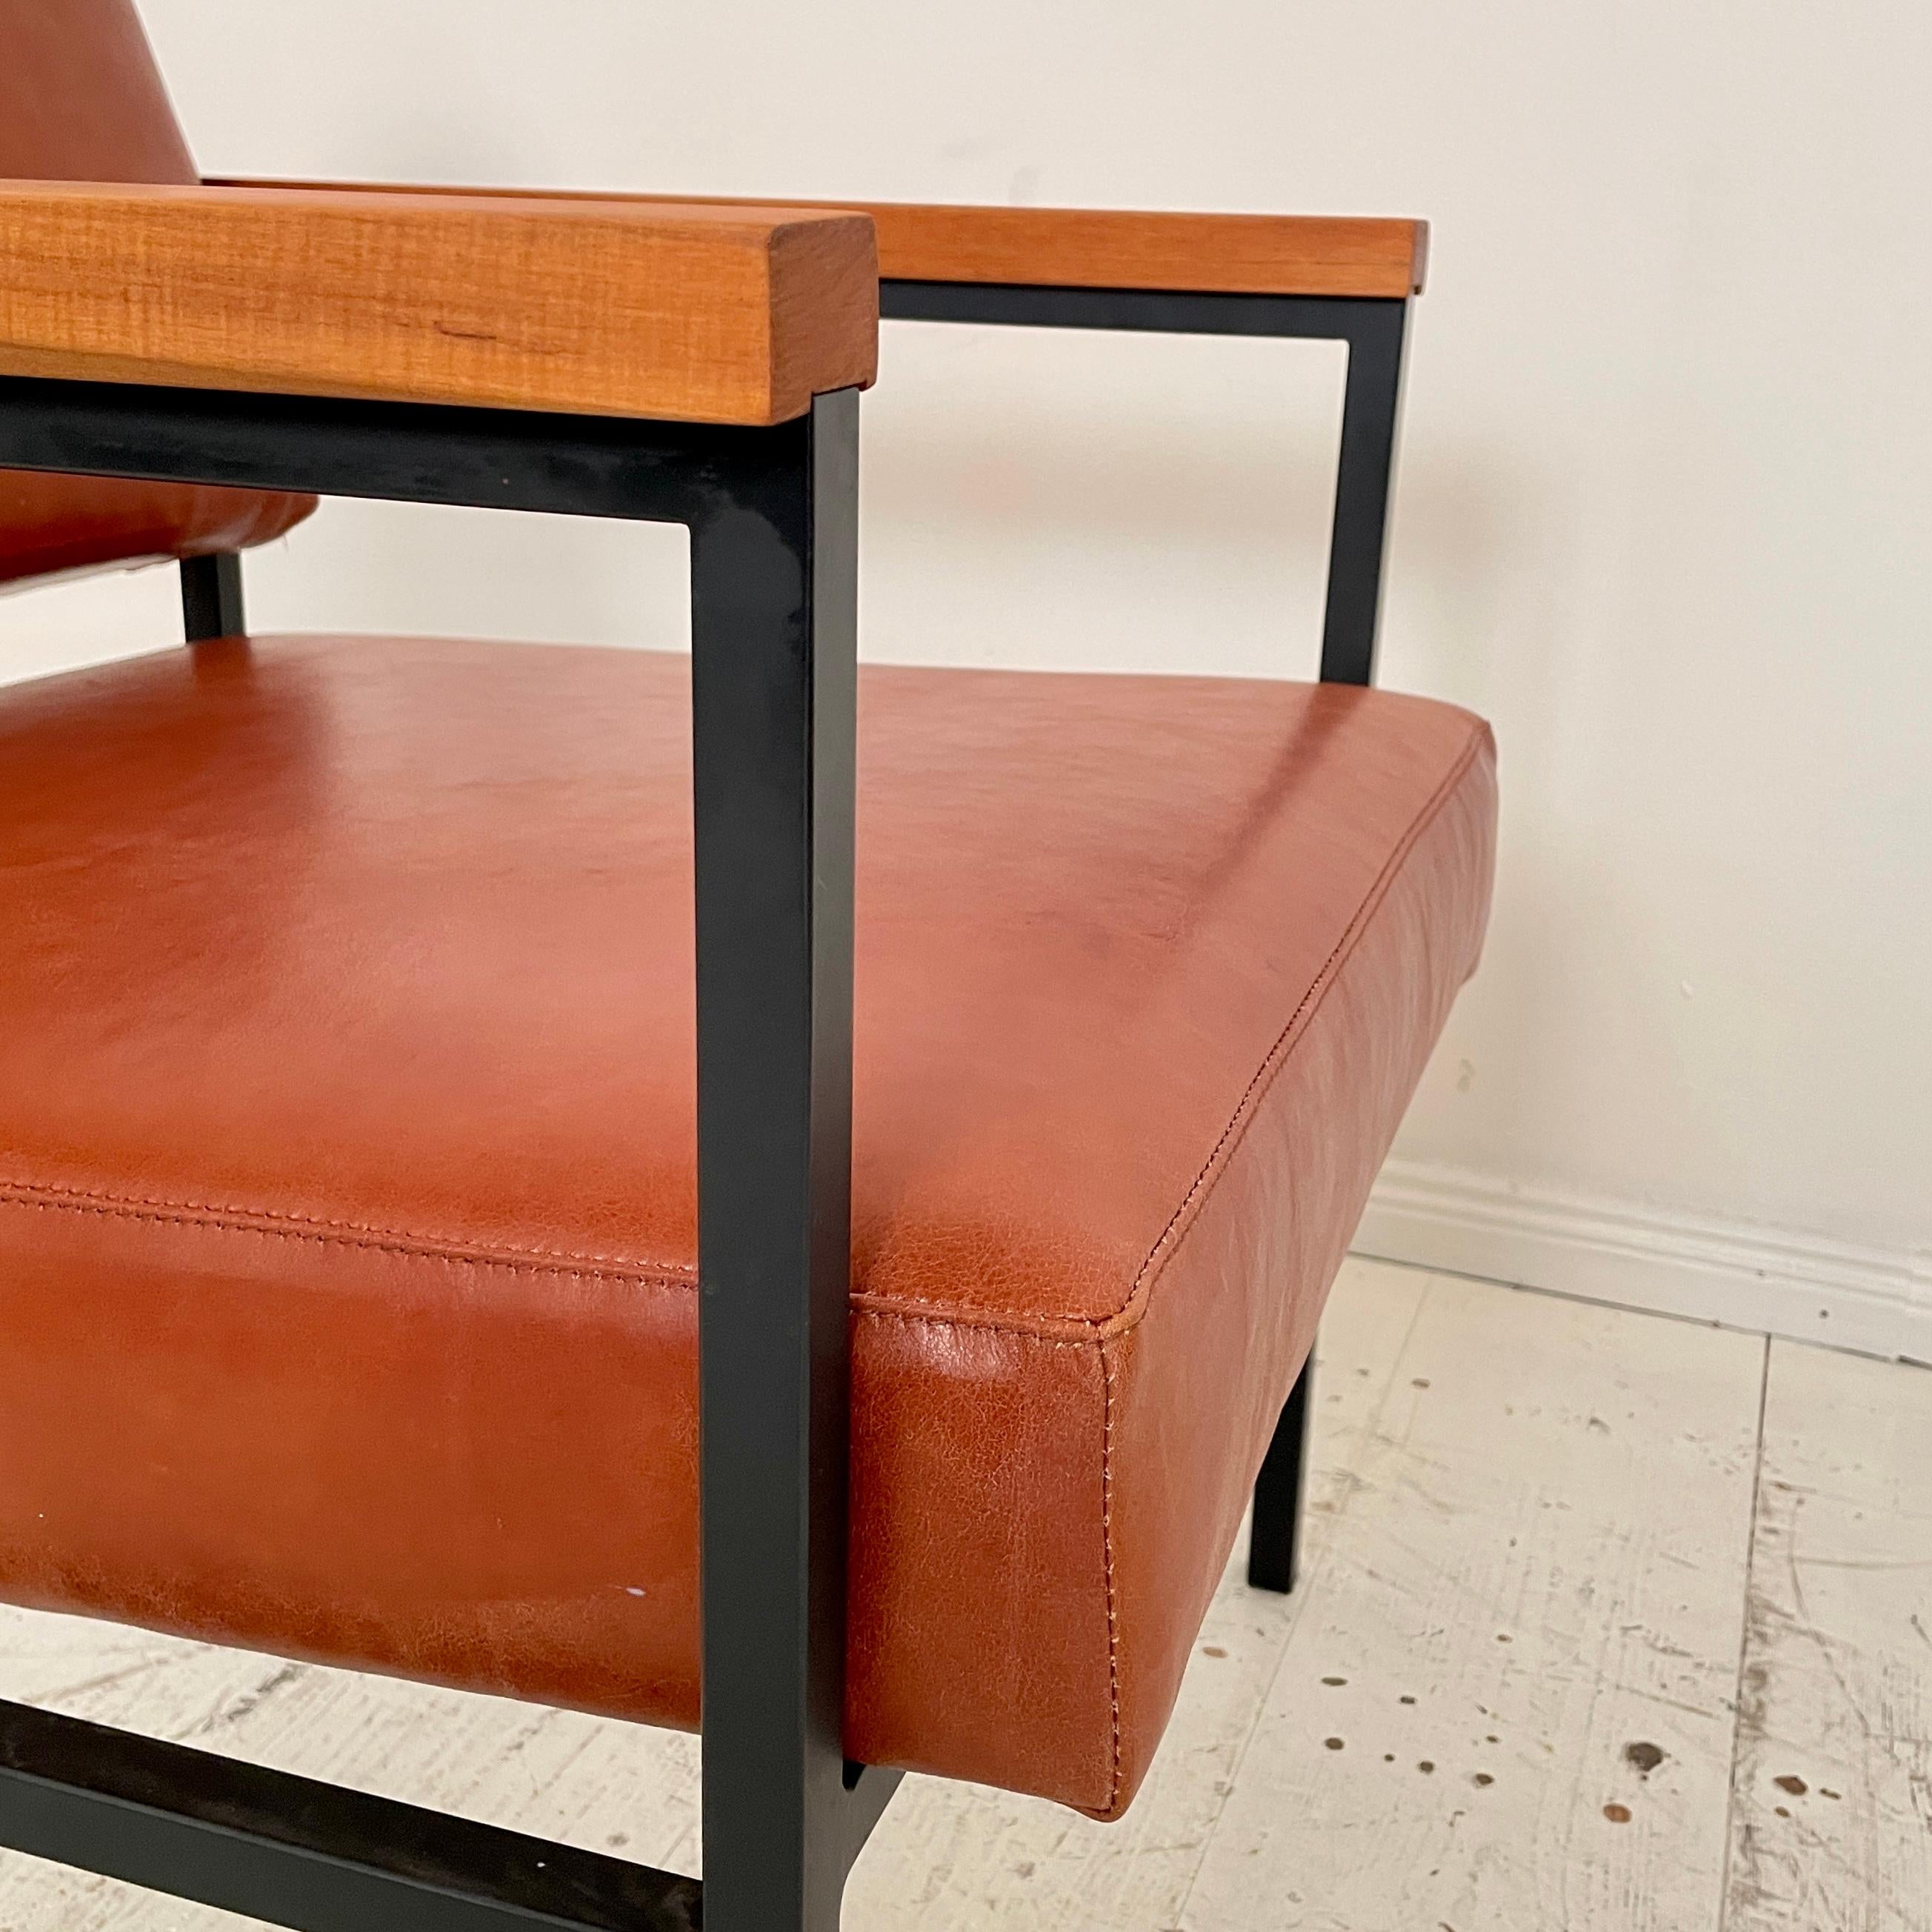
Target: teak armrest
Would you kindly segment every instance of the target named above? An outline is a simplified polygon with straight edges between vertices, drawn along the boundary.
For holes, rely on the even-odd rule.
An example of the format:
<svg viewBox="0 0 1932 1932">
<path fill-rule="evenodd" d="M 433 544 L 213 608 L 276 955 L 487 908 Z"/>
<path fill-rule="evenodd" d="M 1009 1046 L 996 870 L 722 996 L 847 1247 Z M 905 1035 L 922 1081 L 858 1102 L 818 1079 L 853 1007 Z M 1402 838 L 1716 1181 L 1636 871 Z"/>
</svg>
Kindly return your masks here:
<svg viewBox="0 0 1932 1932">
<path fill-rule="evenodd" d="M 830 196 L 809 202 L 782 200 L 760 203 L 760 207 L 843 208 L 870 216 L 877 228 L 880 274 L 886 279 L 1400 299 L 1421 291 L 1426 262 L 1427 223 L 1410 219 L 1034 208 L 847 201 Z M 625 194 L 560 196 L 559 191 L 490 190 L 491 194 L 539 202 L 554 198 L 656 206 L 658 198 Z M 403 194 L 467 194 L 470 190 L 413 187 L 392 190 Z M 700 197 L 694 205 L 730 207 L 730 200 Z M 250 183 L 293 192 L 308 184 Z"/>
<path fill-rule="evenodd" d="M 854 214 L 758 206 L 342 190 L 11 182 L 0 184 L 0 374 L 764 425 L 800 415 L 816 393 L 870 384 L 876 371 L 878 273 L 872 224 Z"/>
<path fill-rule="evenodd" d="M 882 275 L 893 280 L 1046 285 L 1268 295 L 1402 298 L 1420 291 L 1426 261 L 1426 223 L 1398 219 L 865 203 L 878 233 Z"/>
</svg>

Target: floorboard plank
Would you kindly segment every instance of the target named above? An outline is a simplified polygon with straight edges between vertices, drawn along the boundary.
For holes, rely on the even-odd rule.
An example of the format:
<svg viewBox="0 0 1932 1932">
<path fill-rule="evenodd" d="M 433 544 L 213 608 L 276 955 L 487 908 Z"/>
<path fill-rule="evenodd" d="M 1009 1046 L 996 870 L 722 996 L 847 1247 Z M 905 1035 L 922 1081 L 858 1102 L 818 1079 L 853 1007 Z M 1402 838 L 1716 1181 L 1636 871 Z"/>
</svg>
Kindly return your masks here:
<svg viewBox="0 0 1932 1932">
<path fill-rule="evenodd" d="M 1764 1458 L 1750 1574 L 1726 1932 L 1922 1932 L 1932 1922 L 1932 1372 L 1775 1341 L 1767 1389 Z"/>
<path fill-rule="evenodd" d="M 1396 1394 L 1359 1468 L 1363 1487 L 1316 1577 L 1181 1922 L 1203 1932 L 1714 1932 L 1720 1905 L 1726 1800 L 1764 1346 L 1756 1339 L 1438 1276 L 1396 1370 Z"/>
</svg>

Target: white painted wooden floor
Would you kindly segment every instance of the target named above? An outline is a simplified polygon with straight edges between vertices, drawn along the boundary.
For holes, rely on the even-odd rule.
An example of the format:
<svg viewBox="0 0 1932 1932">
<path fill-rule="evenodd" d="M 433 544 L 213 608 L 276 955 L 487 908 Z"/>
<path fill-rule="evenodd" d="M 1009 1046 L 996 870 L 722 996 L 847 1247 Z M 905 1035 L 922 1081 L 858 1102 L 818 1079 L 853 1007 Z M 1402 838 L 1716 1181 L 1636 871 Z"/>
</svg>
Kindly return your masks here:
<svg viewBox="0 0 1932 1932">
<path fill-rule="evenodd" d="M 909 1780 L 854 1876 L 845 1923 L 856 1932 L 1008 1926 L 1117 1932 L 1922 1932 L 1932 1925 L 1932 1372 L 1383 1265 L 1350 1263 L 1322 1334 L 1310 1561 L 1292 1601 L 1250 1593 L 1232 1570 L 1210 1616 L 1156 1771 L 1129 1819 L 1113 1828 L 992 1792 Z M 696 1778 L 693 1741 L 562 1714 L 208 1648 L 64 1618 L 0 1611 L 0 1694 L 645 1859 L 694 1869 Z M 0 1856 L 0 1932 L 185 1932 L 244 1922 Z"/>
</svg>

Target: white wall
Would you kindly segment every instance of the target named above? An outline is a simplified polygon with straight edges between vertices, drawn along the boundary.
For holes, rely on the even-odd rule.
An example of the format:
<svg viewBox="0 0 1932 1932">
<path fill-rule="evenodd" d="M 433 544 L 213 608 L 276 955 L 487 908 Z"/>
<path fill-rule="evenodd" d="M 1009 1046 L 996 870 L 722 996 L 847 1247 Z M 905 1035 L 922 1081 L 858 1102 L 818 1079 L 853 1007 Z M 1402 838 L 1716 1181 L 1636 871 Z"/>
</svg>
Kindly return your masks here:
<svg viewBox="0 0 1932 1932">
<path fill-rule="evenodd" d="M 1460 1005 L 1363 1234 L 1380 1252 L 1932 1358 L 1932 650 L 1926 566 L 1932 492 L 1932 253 L 1924 241 L 1932 16 L 1919 0 L 1639 0 L 1589 9 L 1526 0 L 1060 4 L 646 6 L 635 0 L 146 0 L 146 13 L 196 151 L 208 171 L 1062 203 L 1426 214 L 1436 224 L 1432 286 L 1418 311 L 1384 648 L 1384 681 L 1458 699 L 1495 720 L 1506 785 L 1500 892 L 1487 964 Z M 868 412 L 866 649 L 874 656 L 1300 673 L 1311 664 L 1340 362 L 1320 348 L 894 329 Z M 682 634 L 678 538 L 344 504 L 249 572 L 256 620 L 662 641 Z M 172 586 L 154 574 L 0 604 L 0 636 L 20 664 L 88 653 L 131 619 L 166 636 Z"/>
</svg>

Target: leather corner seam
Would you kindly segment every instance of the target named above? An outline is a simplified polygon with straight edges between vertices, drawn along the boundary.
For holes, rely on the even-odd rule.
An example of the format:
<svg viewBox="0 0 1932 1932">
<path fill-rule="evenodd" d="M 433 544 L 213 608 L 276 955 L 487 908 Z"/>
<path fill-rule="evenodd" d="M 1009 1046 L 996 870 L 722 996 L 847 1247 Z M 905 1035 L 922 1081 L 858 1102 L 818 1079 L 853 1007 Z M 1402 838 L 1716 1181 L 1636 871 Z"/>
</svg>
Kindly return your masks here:
<svg viewBox="0 0 1932 1932">
<path fill-rule="evenodd" d="M 1461 754 L 1412 822 L 1321 969 L 1244 1089 L 1228 1122 L 1136 1276 L 1126 1299 L 1112 1316 L 1096 1320 L 1110 1335 L 1124 1332 L 1138 1322 L 1154 1286 L 1178 1251 L 1214 1187 L 1231 1162 L 1222 1157 L 1238 1147 L 1274 1078 L 1307 1032 L 1307 1024 L 1335 986 L 1380 905 L 1416 846 L 1437 820 L 1472 765 L 1487 737 L 1486 727 L 1478 721 Z"/>
<path fill-rule="evenodd" d="M 1114 1408 L 1114 1371 L 1108 1344 L 1104 1338 L 1098 1343 L 1102 1372 L 1103 1419 L 1101 1467 L 1102 1552 L 1107 1618 L 1108 1684 L 1111 1715 L 1111 1769 L 1105 1815 L 1112 1815 L 1118 1804 L 1122 1766 L 1122 1730 L 1120 1689 L 1118 1594 L 1115 1579 L 1112 1518 L 1113 1463 L 1112 1455 Z"/>
<path fill-rule="evenodd" d="M 1489 734 L 1481 721 L 1474 721 L 1468 742 L 1448 772 L 1416 814 L 1330 954 L 1243 1091 L 1227 1125 L 1135 1276 L 1120 1305 L 1108 1315 L 1084 1316 L 997 1310 L 970 1303 L 942 1303 L 914 1298 L 875 1298 L 855 1290 L 852 1305 L 859 1312 L 892 1314 L 909 1310 L 936 1312 L 902 1317 L 1047 1339 L 1058 1331 L 1077 1344 L 1083 1331 L 1102 1342 L 1126 1334 L 1139 1322 L 1154 1283 L 1178 1252 L 1198 1212 L 1228 1163 L 1221 1157 L 1238 1147 L 1262 1096 L 1307 1030 L 1307 1023 L 1336 982 L 1370 921 L 1416 844 L 1436 821 L 1481 751 Z"/>
</svg>

